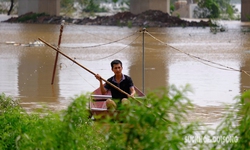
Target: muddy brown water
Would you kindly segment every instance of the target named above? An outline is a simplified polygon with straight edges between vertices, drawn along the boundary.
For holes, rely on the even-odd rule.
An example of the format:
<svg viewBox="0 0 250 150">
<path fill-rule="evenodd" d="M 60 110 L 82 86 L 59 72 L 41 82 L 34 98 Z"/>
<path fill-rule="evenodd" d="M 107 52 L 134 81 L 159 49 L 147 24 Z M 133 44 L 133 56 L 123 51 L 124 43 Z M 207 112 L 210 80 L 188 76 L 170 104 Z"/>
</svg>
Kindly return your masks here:
<svg viewBox="0 0 250 150">
<path fill-rule="evenodd" d="M 209 28 L 198 28 L 194 27 L 186 28 L 147 28 L 148 32 L 156 38 L 153 38 L 145 33 L 144 57 L 145 61 L 144 82 L 144 91 L 146 94 L 156 89 L 173 85 L 180 87 L 190 84 L 193 90 L 188 96 L 197 108 L 194 114 L 191 115 L 191 119 L 200 120 L 204 122 L 211 123 L 219 121 L 224 110 L 224 104 L 230 104 L 234 103 L 234 97 L 239 95 L 250 87 L 250 76 L 237 70 L 242 69 L 248 73 L 250 69 L 250 31 L 250 23 L 242 23 L 238 21 L 220 22 L 229 30 L 215 34 L 211 33 Z M 84 70 L 66 58 L 60 55 L 58 61 L 54 84 L 51 85 L 53 67 L 56 52 L 47 46 L 27 46 L 29 43 L 41 38 L 54 45 L 57 45 L 60 31 L 60 25 L 32 24 L 0 23 L 0 92 L 21 100 L 22 105 L 28 110 L 40 107 L 44 104 L 56 110 L 66 108 L 75 96 L 88 93 L 98 88 L 99 83 L 92 74 Z M 92 71 L 100 74 L 103 78 L 107 78 L 113 75 L 110 66 L 110 62 L 114 59 L 119 59 L 123 61 L 123 73 L 130 75 L 133 79 L 135 84 L 139 89 L 143 90 L 142 70 L 143 62 L 142 34 L 137 32 L 140 28 L 115 27 L 101 26 L 87 26 L 67 24 L 64 26 L 61 43 L 61 51 Z M 186 53 L 202 59 L 208 60 L 208 62 L 188 56 Z M 230 71 L 222 69 L 224 66 L 235 69 Z M 213 63 L 217 63 L 223 66 L 218 66 Z"/>
</svg>

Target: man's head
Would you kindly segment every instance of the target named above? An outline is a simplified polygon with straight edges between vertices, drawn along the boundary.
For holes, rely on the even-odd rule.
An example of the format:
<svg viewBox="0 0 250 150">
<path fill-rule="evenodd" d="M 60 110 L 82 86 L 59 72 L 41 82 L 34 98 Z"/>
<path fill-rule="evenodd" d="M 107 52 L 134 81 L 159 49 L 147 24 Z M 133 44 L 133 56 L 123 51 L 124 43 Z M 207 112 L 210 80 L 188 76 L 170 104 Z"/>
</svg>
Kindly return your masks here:
<svg viewBox="0 0 250 150">
<path fill-rule="evenodd" d="M 120 64 L 122 68 L 122 62 L 121 61 L 116 59 L 117 60 L 113 60 L 111 63 L 111 69 L 113 69 L 114 65 Z"/>
<path fill-rule="evenodd" d="M 111 63 L 111 68 L 113 72 L 117 75 L 121 73 L 122 73 L 122 68 L 123 70 L 122 66 L 122 62 L 119 60 L 113 60 Z"/>
</svg>

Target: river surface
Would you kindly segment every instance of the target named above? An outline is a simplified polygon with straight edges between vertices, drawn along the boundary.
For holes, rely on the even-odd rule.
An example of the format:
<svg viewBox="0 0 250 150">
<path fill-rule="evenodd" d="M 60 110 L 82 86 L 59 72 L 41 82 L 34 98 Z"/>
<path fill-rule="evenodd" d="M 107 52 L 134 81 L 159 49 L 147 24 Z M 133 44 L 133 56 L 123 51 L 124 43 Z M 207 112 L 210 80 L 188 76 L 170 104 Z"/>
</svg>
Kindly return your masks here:
<svg viewBox="0 0 250 150">
<path fill-rule="evenodd" d="M 196 106 L 196 115 L 192 118 L 209 122 L 215 122 L 219 121 L 224 109 L 224 104 L 231 104 L 235 102 L 234 98 L 250 87 L 250 76 L 248 75 L 250 68 L 250 23 L 242 23 L 239 21 L 222 21 L 221 24 L 227 28 L 226 32 L 211 33 L 210 28 L 200 28 L 192 27 L 184 28 L 180 27 L 170 28 L 148 28 L 147 30 L 151 35 L 144 33 L 144 51 L 143 48 L 143 34 L 138 31 L 142 28 L 112 27 L 114 26 L 87 26 L 81 25 L 65 24 L 61 39 L 61 51 L 93 72 L 99 74 L 106 79 L 113 75 L 110 65 L 110 62 L 115 59 L 120 59 L 123 63 L 123 73 L 129 75 L 133 78 L 135 84 L 140 90 L 144 90 L 146 94 L 156 89 L 165 88 L 171 85 L 182 87 L 187 84 L 191 85 L 193 92 L 188 94 L 188 96 Z M 41 38 L 57 47 L 61 25 L 4 23 L 0 23 L 0 92 L 13 97 L 20 99 L 22 104 L 27 110 L 39 107 L 45 104 L 54 109 L 65 109 L 73 99 L 77 95 L 89 93 L 99 87 L 99 83 L 92 74 L 88 72 L 61 55 L 59 55 L 54 83 L 51 85 L 54 64 L 56 52 L 47 46 L 27 46 L 40 38 Z M 143 53 L 144 55 L 144 65 L 145 69 L 143 74 Z M 143 75 L 144 77 L 144 89 L 143 86 Z"/>
</svg>

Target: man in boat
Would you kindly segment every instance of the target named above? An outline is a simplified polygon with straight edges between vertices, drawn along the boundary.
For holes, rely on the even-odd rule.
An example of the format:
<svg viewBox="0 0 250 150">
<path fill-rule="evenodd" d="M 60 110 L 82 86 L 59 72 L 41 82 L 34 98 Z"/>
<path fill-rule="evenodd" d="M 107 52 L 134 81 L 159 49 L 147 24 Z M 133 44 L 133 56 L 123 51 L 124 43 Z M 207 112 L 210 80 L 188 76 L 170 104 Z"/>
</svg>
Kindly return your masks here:
<svg viewBox="0 0 250 150">
<path fill-rule="evenodd" d="M 114 72 L 114 76 L 110 77 L 107 81 L 108 81 L 119 88 L 125 92 L 129 94 L 130 97 L 134 97 L 135 93 L 136 93 L 132 79 L 128 76 L 122 73 L 123 68 L 122 66 L 122 62 L 119 60 L 113 60 L 111 63 L 111 70 Z M 103 84 L 101 76 L 98 74 L 95 75 L 95 76 L 100 82 L 100 88 L 101 92 L 103 95 L 105 94 L 109 91 L 111 91 L 112 99 L 107 99 L 106 101 L 106 105 L 108 110 L 115 110 L 117 107 L 118 106 L 122 104 L 127 105 L 131 104 L 130 103 L 128 99 L 128 95 L 122 93 L 107 83 Z"/>
</svg>

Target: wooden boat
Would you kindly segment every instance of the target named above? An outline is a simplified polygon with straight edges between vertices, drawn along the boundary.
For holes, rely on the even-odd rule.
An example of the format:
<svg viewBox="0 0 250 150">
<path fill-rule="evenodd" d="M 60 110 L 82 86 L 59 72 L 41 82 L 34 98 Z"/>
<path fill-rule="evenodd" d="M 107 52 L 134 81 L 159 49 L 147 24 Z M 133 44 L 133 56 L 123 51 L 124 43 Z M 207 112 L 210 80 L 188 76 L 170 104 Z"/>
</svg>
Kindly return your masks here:
<svg viewBox="0 0 250 150">
<path fill-rule="evenodd" d="M 91 117 L 95 119 L 102 119 L 106 117 L 107 116 L 113 116 L 114 114 L 114 112 L 111 112 L 107 110 L 106 103 L 106 101 L 109 97 L 110 99 L 112 98 L 111 93 L 110 91 L 104 95 L 101 94 L 101 92 L 100 88 L 97 88 L 97 89 L 93 91 L 91 97 L 91 101 L 89 103 L 89 108 Z M 142 98 L 146 95 L 144 93 L 140 91 L 136 86 L 135 88 L 136 94 L 138 97 Z"/>
</svg>

